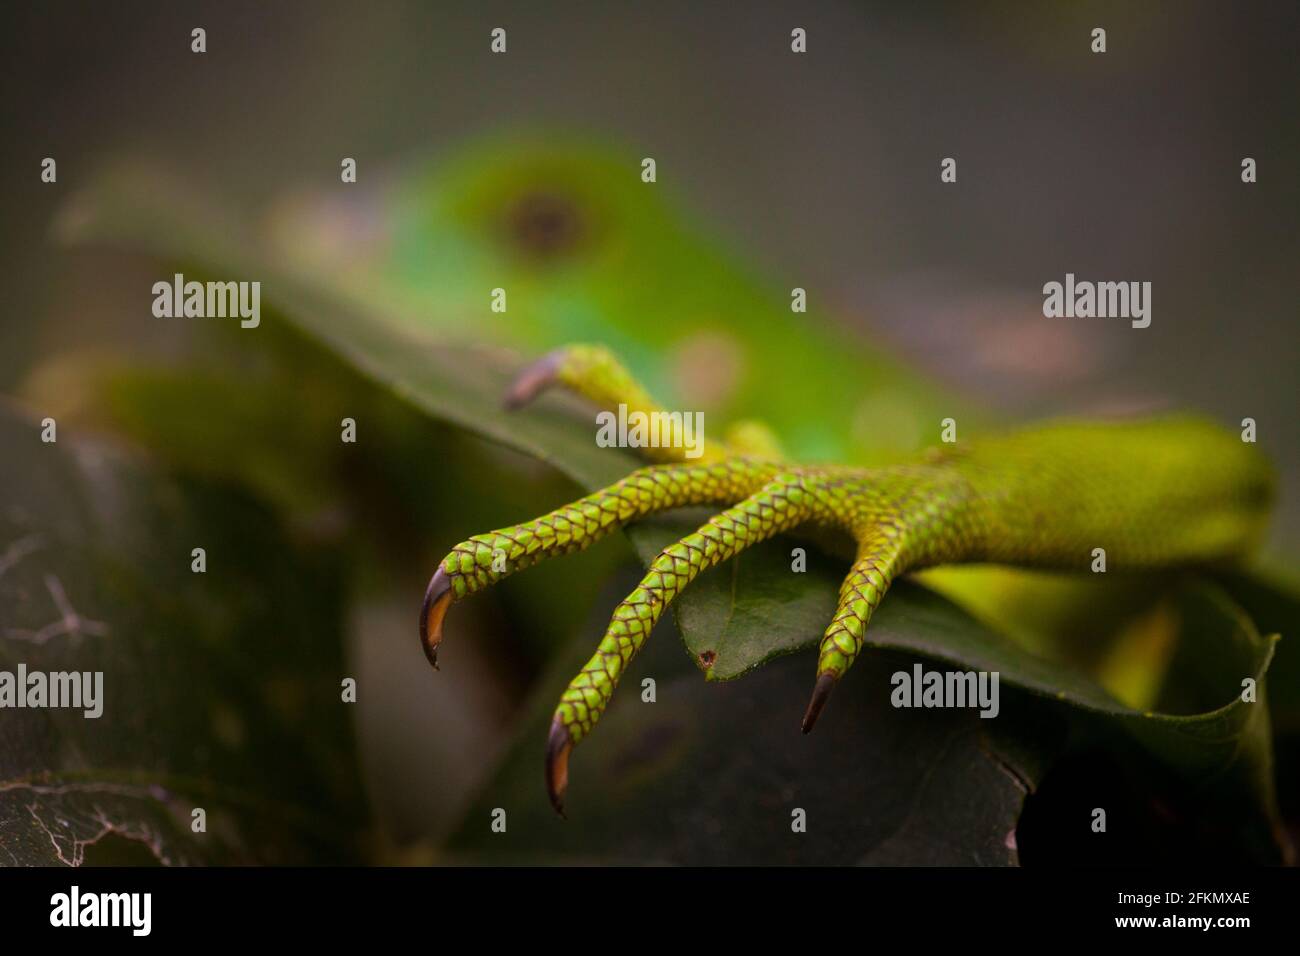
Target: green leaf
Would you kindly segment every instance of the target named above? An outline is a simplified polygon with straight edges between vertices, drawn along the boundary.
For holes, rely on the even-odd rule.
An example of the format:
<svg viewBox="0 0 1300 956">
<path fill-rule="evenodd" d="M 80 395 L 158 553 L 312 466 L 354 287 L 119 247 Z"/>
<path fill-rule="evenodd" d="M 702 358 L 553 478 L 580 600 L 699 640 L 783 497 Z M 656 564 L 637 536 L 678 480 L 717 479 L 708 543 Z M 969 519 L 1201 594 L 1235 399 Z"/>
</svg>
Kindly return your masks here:
<svg viewBox="0 0 1300 956">
<path fill-rule="evenodd" d="M 974 619 L 934 592 L 904 579 L 894 584 L 871 621 L 867 646 L 904 650 L 964 668 L 998 672 L 1005 683 L 1117 721 L 1162 760 L 1196 778 L 1213 778 L 1233 767 L 1246 775 L 1242 782 L 1256 806 L 1273 815 L 1268 713 L 1264 705 L 1242 701 L 1242 679 L 1249 678 L 1263 686 L 1277 637 L 1260 637 L 1251 621 L 1222 590 L 1209 581 L 1183 576 L 1147 580 L 1152 599 L 1167 601 L 1182 625 L 1169 684 L 1182 695 L 1173 712 L 1140 711 L 1125 706 L 1075 667 L 1037 655 Z M 686 647 L 712 680 L 733 679 L 773 658 L 816 645 L 835 608 L 844 563 L 806 546 L 809 567 L 802 574 L 791 573 L 790 541 L 782 539 L 748 551 L 698 579 L 678 600 L 678 617 Z M 687 517 L 649 529 L 646 544 L 653 550 L 681 537 L 696 525 Z"/>
<path fill-rule="evenodd" d="M 33 865 L 96 863 L 298 863 L 357 859 L 353 835 L 363 815 L 347 708 L 342 699 L 339 570 L 301 551 L 281 534 L 273 517 L 237 493 L 162 480 L 144 463 L 103 444 L 83 441 L 61 428 L 54 443 L 42 442 L 40 425 L 0 405 L 0 501 L 0 672 L 102 672 L 102 715 L 88 719 L 82 709 L 23 708 L 4 711 L 0 755 L 0 862 Z M 207 572 L 192 572 L 192 548 L 205 548 Z M 206 833 L 192 830 L 196 807 L 206 811 Z"/>
<path fill-rule="evenodd" d="M 906 580 L 894 587 L 877 641 L 891 648 L 867 651 L 838 688 L 815 733 L 804 738 L 797 728 L 813 679 L 811 658 L 777 660 L 741 681 L 707 684 L 670 646 L 669 634 L 656 634 L 630 668 L 600 727 L 570 758 L 569 823 L 556 819 L 544 794 L 539 761 L 558 687 L 583 664 L 604 625 L 600 612 L 542 680 L 518 738 L 447 846 L 452 858 L 508 862 L 888 864 L 982 865 L 1018 862 L 1016 828 L 1025 800 L 1066 752 L 1095 747 L 1108 754 L 1158 753 L 1171 783 L 1163 783 L 1185 808 L 1218 821 L 1220 851 L 1277 863 L 1266 704 L 1236 703 L 1195 716 L 1148 715 L 1122 707 L 1091 682 L 1030 660 L 946 599 Z M 1179 590 L 1178 607 L 1189 616 L 1185 650 L 1174 659 L 1184 687 L 1218 688 L 1221 669 L 1266 662 L 1273 642 L 1258 637 L 1232 604 L 1210 587 L 1188 586 Z M 997 719 L 982 719 L 972 710 L 896 709 L 891 703 L 894 674 L 935 659 L 1002 672 Z M 1128 843 L 1090 847 L 1099 860 L 1146 862 Z M 791 813 L 800 807 L 810 821 L 806 833 L 793 834 Z M 729 580 L 725 568 L 706 573 L 697 583 Z M 497 809 L 507 812 L 504 834 L 490 827 Z M 643 699 L 646 677 L 656 680 L 654 703 Z M 725 602 L 703 598 L 701 610 L 710 614 Z M 1072 831 L 1056 827 L 1052 837 L 1069 845 Z M 1081 834 L 1086 833 L 1088 814 L 1075 812 Z M 1219 645 L 1225 633 L 1235 636 L 1228 654 Z M 1220 652 L 1218 659 L 1203 656 L 1211 642 Z M 1146 793 L 1125 794 L 1141 807 Z"/>
<path fill-rule="evenodd" d="M 1076 667 L 1038 655 L 974 619 L 951 602 L 923 586 L 906 580 L 895 582 L 870 623 L 867 646 L 906 651 L 962 668 L 1000 673 L 1002 683 L 1060 702 L 1082 718 L 1100 722 L 1104 733 L 1121 733 L 1138 742 L 1166 766 L 1203 788 L 1208 801 L 1251 808 L 1257 829 L 1275 829 L 1277 821 L 1269 711 L 1264 686 L 1278 637 L 1261 637 L 1251 620 L 1217 584 L 1194 576 L 1145 579 L 1150 602 L 1164 604 L 1180 624 L 1160 710 L 1138 710 L 1125 706 Z M 712 680 L 732 679 L 773 658 L 816 645 L 835 608 L 844 564 L 809 548 L 807 572 L 790 572 L 790 541 L 779 541 L 745 552 L 739 558 L 701 576 L 678 600 L 678 615 L 687 649 Z M 684 520 L 680 526 L 654 529 L 666 544 L 693 524 Z M 1250 678 L 1260 687 L 1256 703 L 1243 700 L 1243 680 Z M 802 693 L 807 695 L 814 675 L 808 671 Z"/>
<path fill-rule="evenodd" d="M 1300 738 L 1300 588 L 1282 579 L 1263 574 L 1226 573 L 1216 579 L 1264 633 L 1276 633 L 1280 635 L 1274 660 L 1269 669 L 1269 701 L 1275 733 Z"/>
</svg>

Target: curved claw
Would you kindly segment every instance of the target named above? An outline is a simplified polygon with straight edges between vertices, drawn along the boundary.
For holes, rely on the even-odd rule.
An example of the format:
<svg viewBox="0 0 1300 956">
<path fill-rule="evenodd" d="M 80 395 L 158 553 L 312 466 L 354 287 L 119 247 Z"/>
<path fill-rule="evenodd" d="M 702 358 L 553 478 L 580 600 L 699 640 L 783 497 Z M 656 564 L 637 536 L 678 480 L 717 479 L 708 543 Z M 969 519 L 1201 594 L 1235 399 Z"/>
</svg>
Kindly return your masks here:
<svg viewBox="0 0 1300 956">
<path fill-rule="evenodd" d="M 529 403 L 544 390 L 557 382 L 563 356 L 563 351 L 553 351 L 526 366 L 516 377 L 508 390 L 504 400 L 505 407 L 510 410 L 515 410 Z"/>
<path fill-rule="evenodd" d="M 836 675 L 830 672 L 824 672 L 818 676 L 812 696 L 801 724 L 802 733 L 807 734 L 813 729 L 837 681 Z"/>
<path fill-rule="evenodd" d="M 427 589 L 420 615 L 419 629 L 421 642 L 427 658 L 435 670 L 439 669 L 438 660 L 438 647 L 442 638 L 442 625 L 446 612 L 452 601 L 451 580 L 440 566 L 431 579 Z"/>
<path fill-rule="evenodd" d="M 547 790 L 553 807 L 561 817 L 565 817 L 563 806 L 568 780 L 568 759 L 573 747 L 574 743 L 568 730 L 557 717 L 552 724 L 547 745 L 545 771 Z"/>
</svg>

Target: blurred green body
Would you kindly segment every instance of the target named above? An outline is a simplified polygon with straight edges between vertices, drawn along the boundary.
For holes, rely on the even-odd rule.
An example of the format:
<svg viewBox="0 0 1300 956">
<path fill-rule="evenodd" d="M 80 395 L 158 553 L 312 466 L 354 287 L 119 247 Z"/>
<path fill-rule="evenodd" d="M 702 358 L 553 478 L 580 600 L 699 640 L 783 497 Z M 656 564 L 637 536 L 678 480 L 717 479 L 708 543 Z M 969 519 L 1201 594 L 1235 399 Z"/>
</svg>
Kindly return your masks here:
<svg viewBox="0 0 1300 956">
<path fill-rule="evenodd" d="M 556 538 L 543 521 L 473 538 L 443 562 L 459 597 L 501 576 L 483 563 L 500 546 L 509 554 L 510 572 L 550 554 L 584 547 L 607 529 L 657 510 L 667 501 L 729 505 L 728 520 L 743 520 L 738 504 L 780 476 L 833 466 L 900 466 L 903 472 L 864 471 L 798 522 L 767 522 L 764 537 L 802 522 L 848 525 L 859 545 L 859 563 L 844 584 L 846 600 L 823 641 L 818 673 L 842 673 L 861 645 L 866 620 L 893 576 L 905 570 L 967 562 L 1088 570 L 1093 548 L 1105 548 L 1113 568 L 1146 568 L 1244 557 L 1259 541 L 1271 498 L 1269 468 L 1252 447 L 1206 423 L 1172 420 L 1128 426 L 1066 425 L 967 446 L 982 424 L 979 411 L 820 314 L 792 309 L 794 282 L 780 284 L 744 267 L 673 202 L 672 169 L 661 164 L 661 182 L 642 182 L 639 157 L 587 143 L 505 139 L 481 143 L 345 202 L 316 199 L 289 209 L 273 224 L 284 250 L 310 276 L 331 275 L 337 291 L 448 341 L 506 346 L 531 357 L 579 342 L 598 343 L 627 368 L 573 361 L 563 383 L 600 403 L 705 413 L 713 462 L 733 453 L 759 462 L 740 491 L 703 470 L 674 475 L 675 494 L 633 507 L 608 489 L 582 501 L 602 511 L 593 525 L 580 514 L 558 519 L 570 532 Z M 564 699 L 584 713 L 556 712 L 577 739 L 598 715 L 615 681 L 610 662 L 629 660 L 669 600 L 648 607 L 621 606 L 602 647 Z M 1010 570 L 931 574 L 928 582 L 1020 635 L 1036 629 L 1017 608 L 1041 605 L 1023 599 L 1045 583 Z M 863 557 L 864 542 L 881 543 L 853 517 L 864 510 L 892 527 L 910 524 L 910 541 Z M 904 463 L 938 441 L 949 419 L 962 436 L 941 469 Z M 752 418 L 770 427 L 757 442 L 741 441 L 725 425 Z M 751 541 L 730 541 L 668 590 Z M 920 548 L 915 537 L 922 527 L 937 531 L 943 547 Z M 950 507 L 953 480 L 960 500 L 979 502 L 960 511 Z M 499 538 L 525 527 L 523 546 Z"/>
<path fill-rule="evenodd" d="M 932 443 L 942 419 L 960 412 L 956 399 L 833 323 L 814 306 L 807 312 L 792 312 L 792 289 L 746 269 L 672 203 L 671 171 L 661 166 L 664 182 L 642 183 L 638 158 L 583 144 L 564 146 L 504 140 L 484 143 L 349 202 L 316 200 L 288 209 L 274 225 L 286 254 L 317 279 L 323 273 L 372 311 L 378 302 L 399 321 L 436 329 L 446 341 L 507 346 L 529 357 L 572 342 L 597 342 L 613 351 L 648 390 L 673 410 L 703 410 L 711 423 L 755 417 L 769 424 L 792 456 L 802 461 L 875 463 Z M 492 311 L 492 290 L 505 290 L 506 310 Z"/>
</svg>

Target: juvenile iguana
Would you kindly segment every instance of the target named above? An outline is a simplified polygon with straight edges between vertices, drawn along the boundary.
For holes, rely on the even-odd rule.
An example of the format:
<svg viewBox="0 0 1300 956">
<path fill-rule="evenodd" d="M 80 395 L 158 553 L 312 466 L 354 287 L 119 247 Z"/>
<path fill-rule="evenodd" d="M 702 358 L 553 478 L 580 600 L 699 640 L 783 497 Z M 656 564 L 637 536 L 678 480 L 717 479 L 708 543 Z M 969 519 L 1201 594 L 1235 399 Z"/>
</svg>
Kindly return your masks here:
<svg viewBox="0 0 1300 956">
<path fill-rule="evenodd" d="M 664 200 L 656 187 L 638 182 L 626 164 L 592 149 L 488 144 L 439 169 L 435 178 L 403 180 L 366 205 L 365 221 L 384 224 L 362 255 L 328 260 L 328 243 L 296 251 L 313 270 L 328 265 L 341 289 L 437 328 L 446 335 L 551 351 L 523 373 L 509 399 L 518 405 L 557 382 L 600 406 L 652 413 L 665 410 L 650 396 L 664 389 L 702 392 L 711 421 L 745 419 L 708 443 L 702 460 L 687 460 L 679 447 L 652 450 L 662 462 L 535 520 L 469 538 L 444 557 L 430 583 L 420 618 L 421 641 L 434 666 L 448 605 L 540 560 L 581 549 L 628 522 L 680 506 L 709 505 L 724 509 L 693 534 L 662 551 L 633 593 L 618 606 L 599 649 L 560 697 L 547 746 L 547 781 L 553 805 L 562 808 L 569 752 L 597 723 L 628 664 L 668 605 L 695 576 L 760 541 L 808 523 L 834 526 L 853 535 L 857 556 L 842 586 L 838 608 L 820 643 L 814 690 L 802 727 L 811 730 L 831 690 L 862 648 L 867 622 L 893 579 L 908 570 L 966 562 L 1087 571 L 1095 547 L 1104 547 L 1113 566 L 1132 570 L 1238 561 L 1253 551 L 1264 531 L 1272 495 L 1271 469 L 1253 446 L 1207 422 L 1174 418 L 1130 423 L 1064 422 L 916 454 L 946 416 L 965 406 L 944 390 L 814 315 L 792 312 L 785 297 L 723 255 Z M 357 233 L 356 213 L 327 209 L 315 233 Z M 481 305 L 490 288 L 509 294 L 509 308 L 493 313 Z M 291 235 L 304 235 L 302 218 L 292 217 Z M 453 317 L 478 315 L 473 327 Z"/>
<path fill-rule="evenodd" d="M 357 303 L 359 313 L 412 327 L 420 341 L 488 343 L 546 356 L 522 373 L 510 398 L 520 404 L 557 382 L 603 406 L 662 411 L 652 395 L 676 398 L 670 409 L 704 411 L 710 425 L 702 459 L 686 459 L 680 448 L 656 449 L 660 463 L 533 521 L 469 538 L 439 562 L 420 614 L 421 640 L 434 662 L 449 604 L 544 558 L 578 550 L 625 523 L 681 505 L 712 505 L 720 514 L 654 559 L 642 583 L 618 608 L 597 653 L 566 690 L 555 713 L 546 755 L 552 803 L 562 806 L 569 753 L 601 717 L 619 678 L 665 608 L 699 572 L 776 533 L 818 523 L 848 533 L 857 551 L 821 644 L 805 729 L 811 729 L 832 687 L 861 651 L 869 618 L 892 580 L 908 570 L 982 560 L 1019 567 L 1087 570 L 1098 547 L 1116 571 L 1238 561 L 1252 551 L 1266 523 L 1273 481 L 1262 455 L 1230 433 L 1191 418 L 1123 423 L 1071 422 L 968 441 L 987 415 L 816 312 L 792 312 L 788 293 L 741 265 L 664 198 L 666 185 L 640 182 L 634 160 L 592 145 L 493 139 L 400 179 L 279 207 L 271 217 L 272 250 L 308 282 Z M 960 419 L 962 440 L 923 455 L 948 418 Z M 217 464 L 238 467 L 240 458 L 222 454 Z M 241 249 L 228 251 L 227 268 L 240 261 Z"/>
</svg>

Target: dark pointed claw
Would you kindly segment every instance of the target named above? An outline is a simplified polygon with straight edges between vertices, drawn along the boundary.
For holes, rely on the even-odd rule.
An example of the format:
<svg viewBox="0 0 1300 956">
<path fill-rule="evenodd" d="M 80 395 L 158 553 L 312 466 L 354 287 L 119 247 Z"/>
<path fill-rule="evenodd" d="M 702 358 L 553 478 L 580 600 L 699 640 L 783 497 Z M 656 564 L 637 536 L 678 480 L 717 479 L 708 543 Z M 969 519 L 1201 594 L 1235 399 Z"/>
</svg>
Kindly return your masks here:
<svg viewBox="0 0 1300 956">
<path fill-rule="evenodd" d="M 438 647 L 442 638 L 442 625 L 445 614 L 453 599 L 450 577 L 440 567 L 432 577 L 428 586 L 421 611 L 419 625 L 421 642 L 427 658 L 434 668 L 438 670 Z"/>
<path fill-rule="evenodd" d="M 573 741 L 569 731 L 558 718 L 552 724 L 547 745 L 545 773 L 548 793 L 553 807 L 561 817 L 565 817 L 563 806 L 568 780 L 568 759 L 573 746 Z"/>
<path fill-rule="evenodd" d="M 804 734 L 811 732 L 829 697 L 836 683 L 837 679 L 833 673 L 825 672 L 818 676 L 812 696 L 802 721 L 801 728 Z"/>
<path fill-rule="evenodd" d="M 525 367 L 514 379 L 504 399 L 506 409 L 515 410 L 531 402 L 539 394 L 558 380 L 558 375 L 563 355 L 561 351 L 553 351 Z"/>
</svg>

